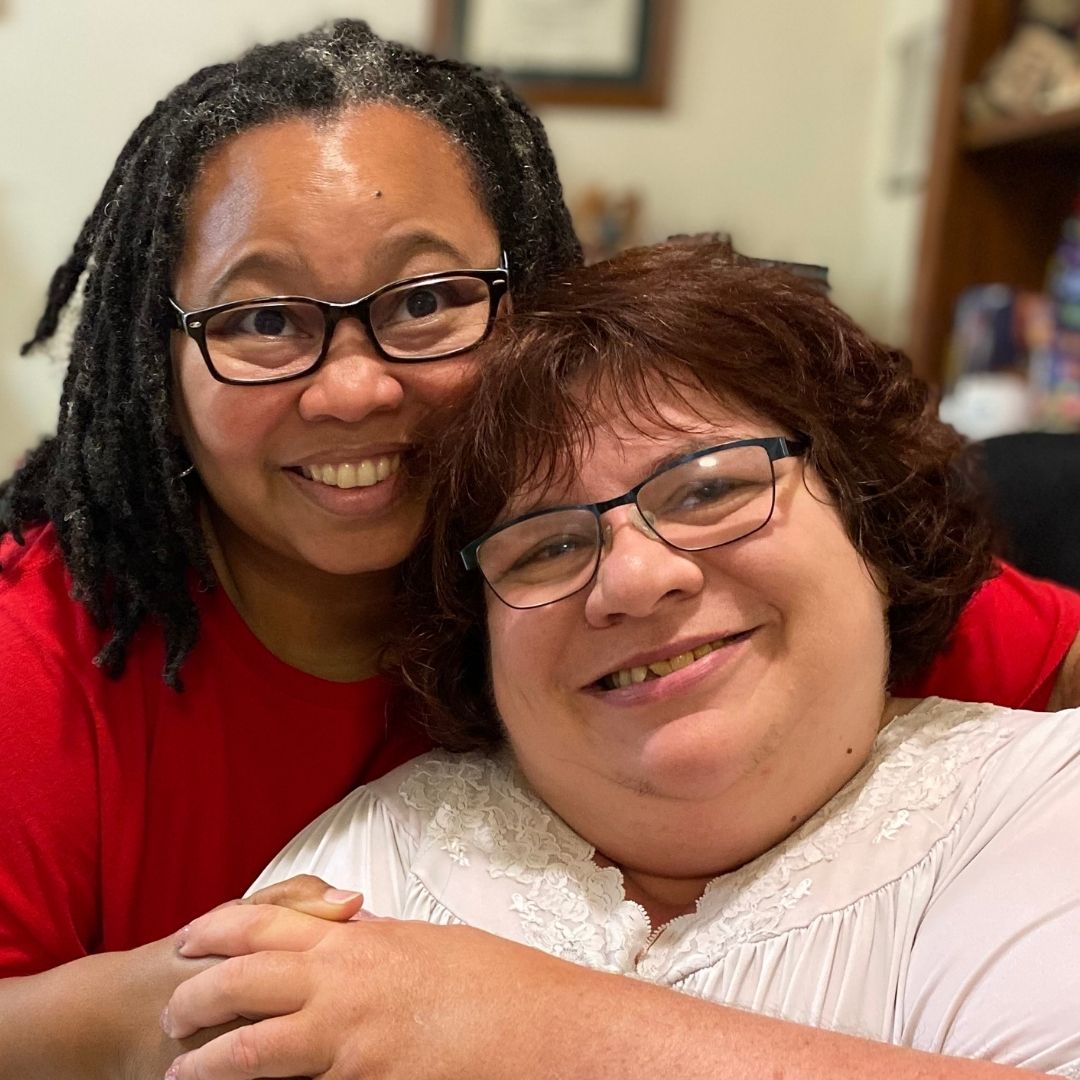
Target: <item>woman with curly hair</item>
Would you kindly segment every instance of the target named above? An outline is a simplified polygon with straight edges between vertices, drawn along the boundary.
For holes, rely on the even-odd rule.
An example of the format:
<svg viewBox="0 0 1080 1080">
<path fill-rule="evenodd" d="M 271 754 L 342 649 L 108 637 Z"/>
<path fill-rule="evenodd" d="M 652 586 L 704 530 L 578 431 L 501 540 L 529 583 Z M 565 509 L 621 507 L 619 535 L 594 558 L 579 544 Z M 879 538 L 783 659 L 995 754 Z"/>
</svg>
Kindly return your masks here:
<svg viewBox="0 0 1080 1080">
<path fill-rule="evenodd" d="M 604 1076 L 987 1078 L 1017 1074 L 1009 1066 L 1080 1076 L 1080 872 L 1074 825 L 1080 810 L 1080 711 L 1046 714 L 902 695 L 899 688 L 943 646 L 967 600 L 994 571 L 987 527 L 958 468 L 962 441 L 935 417 L 905 358 L 876 344 L 809 286 L 706 245 L 640 250 L 562 277 L 489 351 L 477 389 L 432 452 L 432 526 L 409 581 L 410 629 L 398 652 L 434 739 L 444 746 L 351 795 L 297 838 L 264 873 L 260 885 L 305 872 L 361 892 L 375 919 L 341 926 L 255 904 L 228 908 L 195 921 L 180 947 L 186 956 L 255 952 L 194 977 L 174 993 L 165 1027 L 177 1037 L 235 1015 L 270 1017 L 180 1058 L 176 1080 L 246 1077 L 244 1059 L 317 1076 L 406 1076 L 430 1027 L 448 1034 L 441 1077 Z M 378 1015 L 341 1025 L 340 1000 L 325 998 L 337 955 L 357 973 L 408 941 L 437 948 L 438 930 L 455 961 L 427 973 L 441 994 L 412 994 L 399 1027 L 400 1069 L 376 1037 Z M 508 990 L 492 957 L 541 973 L 517 989 L 527 1020 L 488 1026 L 479 1044 L 463 1017 L 474 978 L 496 999 Z M 609 1024 L 622 1034 L 618 1059 L 597 1061 Z M 577 976 L 551 958 L 522 959 L 526 946 L 594 970 Z M 281 989 L 253 1001 L 244 992 L 273 972 Z M 434 923 L 427 937 L 400 919 Z M 497 950 L 478 929 L 508 939 Z"/>
</svg>

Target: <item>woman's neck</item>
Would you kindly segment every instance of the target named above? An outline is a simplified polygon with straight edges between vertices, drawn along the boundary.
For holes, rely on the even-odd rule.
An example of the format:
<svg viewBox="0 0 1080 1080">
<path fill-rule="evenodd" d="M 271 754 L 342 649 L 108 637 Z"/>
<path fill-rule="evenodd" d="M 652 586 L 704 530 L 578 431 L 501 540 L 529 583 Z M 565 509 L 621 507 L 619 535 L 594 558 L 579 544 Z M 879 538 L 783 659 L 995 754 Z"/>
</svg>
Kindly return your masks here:
<svg viewBox="0 0 1080 1080">
<path fill-rule="evenodd" d="M 300 565 L 255 542 L 221 514 L 208 507 L 202 517 L 211 561 L 220 583 L 243 619 L 262 644 L 283 662 L 306 673 L 337 682 L 359 681 L 376 673 L 398 578 L 394 569 L 345 577 Z"/>
<path fill-rule="evenodd" d="M 668 806 L 671 815 L 653 806 L 636 812 L 628 807 L 617 817 L 621 827 L 605 836 L 588 836 L 596 846 L 594 858 L 598 865 L 620 868 L 626 898 L 644 907 L 655 930 L 675 918 L 694 911 L 698 901 L 712 880 L 753 860 L 784 841 L 833 798 L 839 789 L 862 767 L 872 752 L 872 744 L 867 745 L 863 754 L 853 757 L 816 803 L 798 808 L 796 813 L 765 821 L 760 813 L 718 813 L 714 818 L 708 809 L 682 805 Z M 917 700 L 885 697 L 877 727 L 879 731 L 918 704 Z M 714 832 L 707 826 L 710 820 L 723 825 Z M 739 799 L 738 804 L 746 809 L 751 800 Z M 684 847 L 687 836 L 693 838 L 690 848 Z M 612 805 L 609 793 L 605 796 L 609 810 Z M 709 852 L 715 852 L 715 861 L 709 861 Z M 685 851 L 685 859 L 678 858 L 680 850 Z"/>
<path fill-rule="evenodd" d="M 694 911 L 698 900 L 713 877 L 679 879 L 654 875 L 625 867 L 619 867 L 623 877 L 623 888 L 626 899 L 635 902 L 645 909 L 654 931 L 676 918 Z M 616 866 L 598 851 L 594 855 L 594 861 L 601 866 Z"/>
</svg>

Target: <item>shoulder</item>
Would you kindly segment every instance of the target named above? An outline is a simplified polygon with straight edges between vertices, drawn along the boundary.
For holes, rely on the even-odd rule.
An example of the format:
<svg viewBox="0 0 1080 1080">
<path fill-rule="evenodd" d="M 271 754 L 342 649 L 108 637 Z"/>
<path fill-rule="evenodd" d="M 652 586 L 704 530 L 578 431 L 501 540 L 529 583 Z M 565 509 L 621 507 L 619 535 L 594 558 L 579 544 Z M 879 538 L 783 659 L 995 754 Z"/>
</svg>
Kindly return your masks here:
<svg viewBox="0 0 1080 1080">
<path fill-rule="evenodd" d="M 947 646 L 920 679 L 900 691 L 911 696 L 937 695 L 971 701 L 990 701 L 1013 708 L 1047 708 L 1057 675 L 1080 631 L 1080 594 L 1065 587 L 1026 575 L 1005 563 L 998 574 L 983 585 L 964 609 Z"/>
<path fill-rule="evenodd" d="M 103 635 L 84 607 L 71 597 L 71 581 L 51 525 L 26 531 L 24 544 L 18 544 L 9 534 L 0 539 L 0 694 L 8 710 L 17 709 L 20 702 L 28 707 L 40 697 L 51 702 L 57 696 L 67 700 L 81 681 L 99 675 L 92 663 L 103 642 Z"/>
<path fill-rule="evenodd" d="M 55 533 L 50 525 L 46 525 L 25 531 L 23 544 L 18 543 L 11 534 L 4 534 L 0 540 L 0 614 L 12 615 L 19 614 L 26 618 L 46 611 L 51 608 L 74 612 L 78 605 L 70 598 L 71 583 Z"/>
<path fill-rule="evenodd" d="M 588 848 L 525 786 L 508 754 L 459 754 L 434 750 L 353 791 L 295 838 L 254 883 L 253 890 L 298 874 L 314 874 L 339 887 L 363 891 L 376 912 L 416 918 L 412 904 L 432 902 L 467 922 L 488 926 L 491 910 L 492 876 L 506 877 L 508 861 L 520 856 L 524 845 L 546 849 L 565 843 L 581 848 L 583 858 Z"/>
<path fill-rule="evenodd" d="M 984 709 L 970 718 L 975 732 L 990 734 L 1000 728 L 1000 738 L 975 759 L 969 780 L 973 788 L 950 835 L 948 852 L 935 868 L 932 899 L 919 922 L 906 974 L 904 1041 L 924 1049 L 961 1056 L 985 1056 L 1042 1072 L 1080 1061 L 1080 1039 L 1074 1015 L 1080 984 L 1075 947 L 1080 935 L 1080 844 L 1074 824 L 1080 815 L 1080 710 L 1042 714 Z"/>
<path fill-rule="evenodd" d="M 395 830 L 407 835 L 416 847 L 435 829 L 444 829 L 449 816 L 466 815 L 473 825 L 496 806 L 503 806 L 519 797 L 539 807 L 535 797 L 526 794 L 508 755 L 488 755 L 481 753 L 456 753 L 434 750 L 408 761 L 380 778 L 355 790 L 321 818 L 323 835 L 341 832 L 360 819 L 378 815 L 393 823 Z"/>
<path fill-rule="evenodd" d="M 1080 593 L 1051 581 L 1030 576 L 1006 563 L 1001 563 L 995 576 L 984 583 L 966 607 L 961 618 L 961 626 L 970 629 L 986 626 L 989 621 L 1005 616 L 1021 617 L 1026 624 L 1053 627 L 1064 624 L 1073 630 L 1080 628 Z"/>
<path fill-rule="evenodd" d="M 970 846 L 972 854 L 981 851 L 997 832 L 1015 832 L 1022 828 L 1049 829 L 1068 824 L 1063 818 L 1080 812 L 1080 709 L 1046 713 L 953 702 L 930 703 L 930 715 L 954 716 L 959 720 L 940 741 L 939 758 L 957 769 L 967 796 L 954 857 L 962 861 Z"/>
<path fill-rule="evenodd" d="M 373 782 L 357 788 L 302 831 L 279 855 L 255 883 L 254 889 L 297 874 L 315 874 L 344 887 L 367 888 L 371 861 L 386 856 L 406 871 L 440 819 L 481 805 L 498 777 L 506 774 L 507 768 L 481 755 L 433 751 L 405 763 Z"/>
<path fill-rule="evenodd" d="M 731 874 L 732 883 L 766 889 L 761 879 L 786 881 L 797 871 L 814 880 L 813 899 L 792 908 L 792 920 L 847 908 L 872 891 L 892 888 L 908 874 L 926 899 L 936 889 L 941 866 L 959 867 L 998 821 L 996 811 L 1017 813 L 1027 804 L 1039 804 L 1046 778 L 1062 770 L 1076 770 L 1080 739 L 1080 714 L 1047 715 L 1013 711 L 990 705 L 928 699 L 892 721 L 880 734 L 868 761 L 845 787 L 789 839 L 751 865 Z"/>
<path fill-rule="evenodd" d="M 992 798 L 997 798 L 996 787 L 1008 788 L 1016 800 L 1039 788 L 1041 781 L 1061 769 L 1080 768 L 1080 709 L 1051 713 L 1012 709 L 988 703 L 975 703 L 929 698 L 885 728 L 880 741 L 878 768 L 902 767 L 924 778 L 946 765 L 950 775 L 941 777 L 947 785 L 960 787 L 969 798 L 987 788 Z"/>
</svg>

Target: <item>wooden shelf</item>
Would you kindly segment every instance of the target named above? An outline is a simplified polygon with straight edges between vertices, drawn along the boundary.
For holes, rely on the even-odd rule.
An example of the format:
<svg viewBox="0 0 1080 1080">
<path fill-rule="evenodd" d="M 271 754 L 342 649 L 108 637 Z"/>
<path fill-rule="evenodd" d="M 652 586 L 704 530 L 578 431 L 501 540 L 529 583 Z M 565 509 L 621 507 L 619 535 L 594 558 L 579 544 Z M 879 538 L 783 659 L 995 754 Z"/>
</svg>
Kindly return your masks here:
<svg viewBox="0 0 1080 1080">
<path fill-rule="evenodd" d="M 963 134 L 963 145 L 967 151 L 976 152 L 985 150 L 1058 147 L 1080 153 L 1080 106 L 1051 113 L 1016 117 L 1008 117 L 981 123 L 967 128 Z"/>
<path fill-rule="evenodd" d="M 956 301 L 969 287 L 996 282 L 1026 291 L 1044 288 L 1047 268 L 1080 185 L 1080 107 L 1049 114 L 1004 118 L 973 125 L 964 122 L 964 92 L 982 77 L 988 63 L 1009 43 L 1023 9 L 1023 0 L 949 0 L 937 117 L 927 184 L 908 346 L 917 373 L 934 383 L 943 381 Z"/>
</svg>

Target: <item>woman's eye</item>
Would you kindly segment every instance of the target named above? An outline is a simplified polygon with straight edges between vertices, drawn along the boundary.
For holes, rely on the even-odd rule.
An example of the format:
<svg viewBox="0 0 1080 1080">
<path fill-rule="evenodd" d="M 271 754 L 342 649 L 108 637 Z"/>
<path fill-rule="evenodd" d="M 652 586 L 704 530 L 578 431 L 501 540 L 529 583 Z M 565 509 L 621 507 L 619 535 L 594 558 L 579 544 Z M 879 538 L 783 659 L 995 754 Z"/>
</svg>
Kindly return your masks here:
<svg viewBox="0 0 1080 1080">
<path fill-rule="evenodd" d="M 535 545 L 515 560 L 511 568 L 511 572 L 523 570 L 545 563 L 549 564 L 562 558 L 579 553 L 587 547 L 591 548 L 593 543 L 581 537 L 572 535 L 563 535 L 545 540 Z"/>
<path fill-rule="evenodd" d="M 297 333 L 298 329 L 286 308 L 267 307 L 254 309 L 239 314 L 232 322 L 231 328 L 234 333 L 253 334 L 264 337 L 276 337 L 289 336 Z"/>
<path fill-rule="evenodd" d="M 727 498 L 740 487 L 739 483 L 720 478 L 715 478 L 688 485 L 676 493 L 671 501 L 672 505 L 690 509 L 717 503 Z"/>
<path fill-rule="evenodd" d="M 409 294 L 405 299 L 403 306 L 406 314 L 410 317 L 416 319 L 428 317 L 436 313 L 440 307 L 440 298 L 434 289 L 417 289 Z"/>
<path fill-rule="evenodd" d="M 420 322 L 437 317 L 452 317 L 470 310 L 477 305 L 486 305 L 488 301 L 487 289 L 483 282 L 471 279 L 461 279 L 416 286 L 381 297 L 371 313 L 373 323 L 380 327 L 407 327 L 409 323 Z"/>
</svg>

